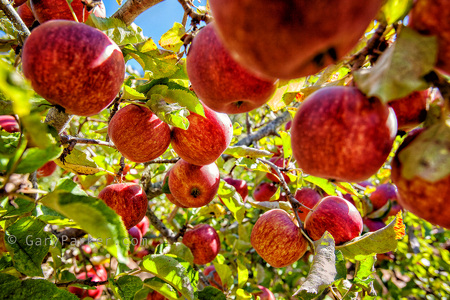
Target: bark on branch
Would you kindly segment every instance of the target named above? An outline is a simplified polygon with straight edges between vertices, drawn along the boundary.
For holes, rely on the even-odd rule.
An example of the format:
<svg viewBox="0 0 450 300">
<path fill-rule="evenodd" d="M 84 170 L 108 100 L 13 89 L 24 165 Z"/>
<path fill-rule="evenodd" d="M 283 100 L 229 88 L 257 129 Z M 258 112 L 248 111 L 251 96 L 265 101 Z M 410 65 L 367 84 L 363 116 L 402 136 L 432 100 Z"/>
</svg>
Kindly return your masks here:
<svg viewBox="0 0 450 300">
<path fill-rule="evenodd" d="M 12 5 L 12 1 L 10 0 L 0 0 L 0 8 L 5 14 L 8 18 L 11 21 L 18 31 L 19 36 L 21 44 L 23 44 L 24 43 L 26 38 L 30 35 L 30 31 L 29 30 L 20 17 Z"/>
<path fill-rule="evenodd" d="M 111 16 L 123 21 L 127 25 L 131 25 L 136 18 L 142 13 L 146 10 L 155 5 L 163 1 L 164 0 L 128 0 Z"/>
</svg>

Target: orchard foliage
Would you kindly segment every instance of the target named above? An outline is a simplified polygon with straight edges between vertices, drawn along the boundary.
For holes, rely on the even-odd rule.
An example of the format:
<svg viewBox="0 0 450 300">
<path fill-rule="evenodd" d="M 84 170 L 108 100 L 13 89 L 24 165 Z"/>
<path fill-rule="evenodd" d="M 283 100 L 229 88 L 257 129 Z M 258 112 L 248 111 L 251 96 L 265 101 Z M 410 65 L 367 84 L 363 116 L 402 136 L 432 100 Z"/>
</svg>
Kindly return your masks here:
<svg viewBox="0 0 450 300">
<path fill-rule="evenodd" d="M 339 48 L 338 57 L 324 57 L 317 73 L 298 78 L 278 80 L 276 89 L 265 104 L 245 113 L 220 115 L 231 120 L 233 137 L 230 142 L 225 130 L 212 132 L 219 117 L 207 124 L 204 117 L 213 114 L 200 100 L 191 85 L 186 66 L 186 56 L 196 33 L 213 19 L 209 6 L 196 8 L 191 1 L 179 0 L 186 13 L 157 41 L 148 36 L 119 10 L 113 17 L 103 18 L 94 13 L 81 15 L 87 25 L 103 32 L 118 46 L 126 63 L 135 60 L 143 70 L 135 70 L 128 64 L 121 89 L 106 109 L 97 114 L 67 115 L 62 107 L 41 97 L 23 73 L 22 57 L 24 42 L 29 35 L 7 0 L 1 2 L 0 115 L 15 116 L 0 118 L 0 299 L 76 299 L 82 295 L 105 299 L 182 299 L 255 299 L 272 296 L 278 299 L 450 299 L 450 231 L 400 208 L 401 198 L 378 199 L 375 210 L 369 196 L 382 184 L 391 184 L 391 161 L 406 135 L 406 131 L 398 131 L 386 161 L 366 182 L 348 182 L 314 176 L 302 170 L 294 157 L 291 123 L 302 104 L 312 93 L 332 87 L 350 86 L 368 97 L 375 97 L 379 107 L 427 88 L 427 118 L 419 126 L 430 130 L 399 158 L 404 165 L 402 176 L 409 180 L 418 176 L 430 184 L 448 179 L 450 167 L 449 123 L 450 89 L 446 57 L 442 52 L 446 45 L 441 39 L 449 34 L 449 18 L 429 15 L 429 19 L 442 21 L 445 34 L 436 29 L 426 33 L 419 25 L 407 26 L 413 0 L 386 0 L 362 36 L 350 37 L 357 43 L 349 53 Z M 312 207 L 304 208 L 293 196 L 304 187 L 321 196 L 340 196 L 355 206 L 362 218 L 384 222 L 384 228 L 372 231 L 368 221 L 360 236 L 338 245 L 328 231 L 314 241 L 308 236 L 302 221 Z M 214 158 L 220 174 L 205 204 L 194 205 L 210 177 L 181 171 L 168 176 L 168 172 L 184 153 L 209 162 L 208 148 L 219 149 Z M 118 183 L 140 184 L 148 200 L 148 209 L 139 209 L 127 203 L 117 207 L 101 200 L 98 195 L 105 187 Z M 266 211 L 280 211 L 286 221 L 270 224 L 271 235 L 252 233 L 252 228 Z M 288 252 L 303 252 L 286 266 L 274 268 L 262 256 L 272 256 L 268 248 L 281 257 Z M 357 138 L 335 133 L 328 124 L 323 135 L 345 149 Z M 204 243 L 192 230 L 206 225 L 215 244 Z M 181 136 L 185 144 L 170 146 L 167 125 Z M 120 118 L 130 106 L 141 112 L 139 121 L 126 123 L 131 117 Z M 287 236 L 301 240 L 306 249 L 285 249 L 296 242 L 285 243 Z M 57 86 L 71 97 L 75 91 L 68 79 Z M 136 14 L 134 0 L 127 0 L 120 8 Z M 450 219 L 450 206 L 441 204 L 436 212 Z M 351 17 L 345 16 L 337 30 L 345 32 Z M 77 105 L 86 103 L 76 81 Z M 203 124 L 193 135 L 187 130 L 193 122 Z M 203 134 L 201 129 L 210 136 L 207 144 L 194 138 Z M 450 5 L 437 0 L 442 9 L 432 12 L 450 11 Z M 222 77 L 209 65 L 208 71 L 216 81 Z M 309 44 L 291 35 L 291 45 Z M 189 182 L 198 182 L 200 189 L 184 189 Z M 188 194 L 180 204 L 173 196 L 183 192 Z M 335 158 L 324 156 L 310 168 L 320 168 L 320 162 Z M 83 89 L 97 88 L 94 82 L 84 82 Z M 141 221 L 137 220 L 134 210 L 147 216 Z M 311 152 L 311 157 L 322 148 L 319 142 Z M 262 183 L 270 184 L 273 190 L 259 188 Z M 422 208 L 434 207 L 432 198 Z M 439 201 L 447 198 L 448 184 Z M 221 93 L 233 87 L 229 84 L 221 87 Z M 32 32 L 41 25 L 35 21 L 31 26 Z M 432 1 L 418 0 L 425 8 Z M 376 151 L 368 144 L 364 144 L 365 151 Z M 100 1 L 83 1 L 94 7 Z M 142 1 L 149 7 L 159 1 Z M 115 114 L 114 128 L 107 126 Z M 134 219 L 125 228 L 123 219 Z M 199 250 L 206 259 L 195 259 Z M 138 133 L 145 128 L 149 130 L 139 138 Z M 66 58 L 61 64 L 70 64 L 71 58 Z M 262 36 L 251 42 L 262 43 Z M 256 240 L 260 248 L 252 247 Z"/>
</svg>

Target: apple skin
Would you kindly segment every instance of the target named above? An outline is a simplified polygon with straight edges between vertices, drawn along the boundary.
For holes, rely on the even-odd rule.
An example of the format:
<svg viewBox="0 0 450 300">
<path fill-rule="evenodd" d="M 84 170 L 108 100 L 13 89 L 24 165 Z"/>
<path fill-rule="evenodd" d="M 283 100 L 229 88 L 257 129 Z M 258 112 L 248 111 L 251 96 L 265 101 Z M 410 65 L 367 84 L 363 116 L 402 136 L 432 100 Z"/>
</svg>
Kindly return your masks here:
<svg viewBox="0 0 450 300">
<path fill-rule="evenodd" d="M 276 300 L 275 296 L 274 295 L 270 290 L 263 286 L 259 285 L 258 284 L 258 288 L 263 292 L 261 293 L 256 293 L 252 295 L 254 295 L 257 300 L 259 296 L 259 300 Z"/>
<path fill-rule="evenodd" d="M 409 130 L 417 126 L 422 123 L 425 119 L 427 115 L 427 100 L 429 92 L 427 89 L 422 91 L 416 91 L 405 97 L 400 99 L 390 101 L 388 105 L 393 108 L 396 115 L 398 127 L 399 130 Z"/>
<path fill-rule="evenodd" d="M 209 23 L 196 34 L 190 47 L 186 60 L 187 73 L 193 89 L 202 102 L 214 111 L 230 114 L 235 114 L 248 112 L 265 104 L 271 97 L 275 91 L 277 85 L 275 80 L 265 80 L 258 78 L 242 67 L 235 61 L 224 47 L 217 35 L 212 23 Z"/>
<path fill-rule="evenodd" d="M 363 219 L 364 229 L 363 231 L 368 232 L 374 232 L 385 227 L 386 225 L 382 220 L 378 219 L 373 219 L 365 218 Z M 367 230 L 364 230 L 366 229 L 367 227 Z"/>
<path fill-rule="evenodd" d="M 227 114 L 217 113 L 205 106 L 204 105 L 205 117 L 192 112 L 187 118 L 190 124 L 187 130 L 175 127 L 172 130 L 172 137 L 171 144 L 175 152 L 184 160 L 195 165 L 207 165 L 216 161 L 229 145 L 233 136 L 233 129 L 231 121 Z"/>
<path fill-rule="evenodd" d="M 48 162 L 38 169 L 36 174 L 37 178 L 46 177 L 52 175 L 57 168 L 57 164 L 53 161 L 48 161 Z"/>
<path fill-rule="evenodd" d="M 5 232 L 2 230 L 0 230 L 0 257 L 2 253 L 4 253 L 8 252 L 7 247 L 6 249 L 5 236 Z"/>
<path fill-rule="evenodd" d="M 142 233 L 138 227 L 134 226 L 132 228 L 128 229 L 128 233 L 130 236 L 129 241 L 129 245 L 134 245 L 134 253 L 138 249 L 141 244 L 142 240 Z"/>
<path fill-rule="evenodd" d="M 203 272 L 205 276 L 207 276 L 212 272 L 214 272 L 212 276 L 213 276 L 214 281 L 211 279 L 209 279 L 210 285 L 218 289 L 223 290 L 223 285 L 219 275 L 215 269 L 214 265 L 209 265 L 211 266 L 206 267 Z M 219 287 L 216 283 L 220 284 L 220 286 Z"/>
<path fill-rule="evenodd" d="M 447 176 L 435 182 L 430 182 L 415 175 L 412 179 L 406 179 L 402 174 L 403 165 L 399 159 L 401 152 L 410 145 L 410 143 L 425 130 L 421 128 L 410 132 L 398 149 L 391 163 L 391 178 L 393 182 L 397 187 L 398 191 L 398 203 L 405 209 L 419 217 L 433 224 L 441 226 L 450 229 L 450 211 L 448 208 L 448 196 L 450 193 L 450 175 Z"/>
<path fill-rule="evenodd" d="M 197 224 L 194 228 L 187 231 L 186 232 L 183 237 L 182 242 L 184 244 L 190 249 L 194 257 L 193 263 L 203 265 L 212 262 L 217 255 L 220 251 L 221 245 L 219 237 L 215 229 L 211 226 L 207 224 Z"/>
<path fill-rule="evenodd" d="M 261 182 L 255 189 L 253 193 L 253 197 L 255 201 L 259 202 L 270 201 L 270 199 L 276 192 L 278 188 L 274 183 L 265 182 Z"/>
<path fill-rule="evenodd" d="M 171 194 L 165 194 L 165 195 L 170 202 L 182 208 L 187 208 L 187 206 L 185 206 L 175 199 L 175 197 Z M 172 168 L 168 170 L 164 178 L 164 184 L 168 184 L 168 183 L 170 172 L 172 169 Z"/>
<path fill-rule="evenodd" d="M 153 291 L 148 294 L 146 299 L 149 300 L 167 300 L 167 298 L 166 298 L 161 294 L 156 291 Z"/>
<path fill-rule="evenodd" d="M 87 297 L 92 297 L 90 298 L 96 299 L 100 298 L 103 291 L 104 286 L 97 286 L 95 290 L 88 290 L 73 286 L 69 286 L 68 291 L 77 296 L 81 299 L 83 299 Z M 93 282 L 97 282 L 102 281 L 99 277 L 94 274 L 88 272 L 88 276 Z M 87 279 L 85 271 L 81 273 L 76 276 L 76 278 L 81 280 L 85 280 Z"/>
<path fill-rule="evenodd" d="M 356 182 L 365 180 L 375 173 L 385 162 L 391 150 L 397 131 L 396 119 L 393 110 L 375 98 L 367 98 L 355 87 L 325 87 L 310 95 L 301 105 L 295 116 L 291 132 L 292 151 L 298 165 L 304 172 L 314 176 L 341 181 Z"/>
<path fill-rule="evenodd" d="M 228 178 L 224 178 L 224 181 L 231 185 L 235 188 L 237 193 L 239 193 L 244 203 L 245 203 L 248 197 L 248 189 L 247 182 L 244 180 L 238 179 L 234 179 L 230 177 L 226 177 Z"/>
<path fill-rule="evenodd" d="M 28 28 L 32 27 L 33 24 L 36 19 L 31 9 L 27 4 L 26 2 L 18 7 L 17 12 L 20 17 Z"/>
<path fill-rule="evenodd" d="M 99 193 L 98 198 L 102 199 L 102 200 L 120 216 L 121 216 L 127 230 L 139 223 L 145 215 L 147 210 L 148 204 L 147 196 L 143 190 L 138 184 L 132 183 L 120 183 L 107 186 Z"/>
<path fill-rule="evenodd" d="M 288 159 L 284 159 L 283 157 L 273 157 L 268 160 L 271 162 L 281 169 L 291 167 L 291 164 L 288 165 Z M 266 177 L 270 180 L 276 183 L 279 183 L 280 181 L 276 175 L 275 169 L 271 168 L 271 169 L 273 173 L 266 173 Z M 285 182 L 288 184 L 292 181 L 290 179 L 282 170 L 282 174 Z"/>
<path fill-rule="evenodd" d="M 123 55 L 118 46 L 101 31 L 84 24 L 63 20 L 51 20 L 35 28 L 27 39 L 23 47 L 22 59 L 23 65 L 23 72 L 26 78 L 30 80 L 34 91 L 51 103 L 63 107 L 66 113 L 82 116 L 89 116 L 97 114 L 109 105 L 117 95 L 123 82 L 125 73 L 125 65 Z"/>
<path fill-rule="evenodd" d="M 172 168 L 169 175 L 169 188 L 173 197 L 183 206 L 191 208 L 203 206 L 211 202 L 217 193 L 220 182 L 220 176 L 218 166 L 214 163 L 203 166 L 194 165 L 180 159 Z"/>
<path fill-rule="evenodd" d="M 19 132 L 21 130 L 20 129 L 19 125 L 14 117 L 9 115 L 0 115 L 0 129 L 2 129 L 9 133 Z"/>
<path fill-rule="evenodd" d="M 436 65 L 437 69 L 449 75 L 450 75 L 450 36 L 448 33 L 450 30 L 450 6 L 447 0 L 416 0 L 413 7 L 410 12 L 409 17 L 409 26 L 416 30 L 421 34 L 437 36 L 438 44 L 438 55 Z"/>
<path fill-rule="evenodd" d="M 398 199 L 397 188 L 393 185 L 389 183 L 385 183 L 387 184 L 382 184 L 376 187 L 376 191 L 372 192 L 369 198 L 372 203 L 373 207 L 374 212 L 375 211 L 379 209 L 385 205 L 389 200 L 393 201 Z"/>
<path fill-rule="evenodd" d="M 95 265 L 95 267 L 93 267 L 89 265 L 86 269 L 87 269 L 87 273 L 90 274 L 97 276 L 101 281 L 106 281 L 108 277 L 108 274 L 104 266 L 102 265 Z M 84 272 L 83 270 L 82 272 Z"/>
<path fill-rule="evenodd" d="M 147 216 L 143 216 L 145 217 L 135 226 L 139 229 L 143 236 L 148 232 L 150 224 L 149 218 Z"/>
<path fill-rule="evenodd" d="M 293 222 L 291 217 L 286 211 L 279 209 L 273 209 L 266 212 L 259 217 L 252 230 L 250 240 L 253 247 L 262 258 L 273 267 L 278 268 L 284 267 L 292 264 L 302 257 L 306 252 L 308 245 L 306 238 L 302 234 L 300 228 Z"/>
<path fill-rule="evenodd" d="M 302 77 L 316 73 L 328 65 L 340 59 L 354 48 L 377 13 L 383 2 L 379 0 L 362 2 L 358 0 L 332 1 L 284 0 L 280 1 L 258 0 L 210 0 L 210 5 L 216 28 L 220 37 L 235 59 L 245 67 L 258 73 L 267 78 L 278 78 L 289 79 Z"/>
<path fill-rule="evenodd" d="M 30 0 L 31 8 L 36 18 L 41 24 L 47 21 L 51 20 L 60 19 L 75 21 L 71 11 L 66 0 Z M 79 22 L 85 22 L 87 19 L 90 13 L 87 8 L 82 2 L 82 0 L 73 0 L 71 4 L 72 8 L 76 15 Z"/>
<path fill-rule="evenodd" d="M 117 112 L 110 121 L 108 128 L 108 134 L 111 140 L 114 144 L 119 152 L 126 158 L 134 162 L 141 163 L 150 161 L 160 156 L 166 151 L 170 144 L 171 137 L 170 128 L 167 124 L 159 119 L 149 108 L 137 105 L 131 104 L 124 107 Z"/>
<path fill-rule="evenodd" d="M 341 245 L 357 237 L 362 233 L 363 227 L 363 221 L 361 216 L 355 206 L 343 198 L 336 196 L 327 196 L 317 203 L 311 212 L 307 216 L 304 224 L 307 234 L 314 240 L 319 240 L 327 230 L 333 237 L 335 241 L 335 245 Z"/>
<path fill-rule="evenodd" d="M 16 7 L 17 7 L 27 2 L 27 0 L 13 0 L 13 6 Z"/>
<path fill-rule="evenodd" d="M 292 125 L 292 120 L 289 120 L 285 125 L 285 130 L 288 131 L 291 129 Z"/>
<path fill-rule="evenodd" d="M 294 198 L 304 205 L 312 209 L 322 198 L 322 197 L 316 190 L 309 188 L 302 188 L 297 190 L 294 196 Z M 300 207 L 298 211 L 298 213 L 299 217 L 302 222 L 305 222 L 306 217 L 310 211 L 305 208 Z"/>
</svg>

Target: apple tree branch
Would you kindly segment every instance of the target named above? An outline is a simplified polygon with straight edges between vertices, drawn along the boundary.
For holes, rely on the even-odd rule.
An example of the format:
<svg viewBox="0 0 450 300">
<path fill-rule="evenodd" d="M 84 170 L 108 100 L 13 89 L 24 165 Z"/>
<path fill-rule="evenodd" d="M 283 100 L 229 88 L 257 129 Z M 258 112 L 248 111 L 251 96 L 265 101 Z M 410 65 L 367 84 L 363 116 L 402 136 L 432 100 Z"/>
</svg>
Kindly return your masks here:
<svg viewBox="0 0 450 300">
<path fill-rule="evenodd" d="M 5 14 L 12 23 L 17 28 L 21 44 L 23 44 L 24 43 L 26 38 L 30 35 L 30 31 L 29 30 L 20 17 L 12 5 L 10 0 L 0 0 L 0 8 Z"/>
<path fill-rule="evenodd" d="M 111 16 L 123 21 L 127 25 L 131 25 L 136 18 L 142 13 L 146 10 L 155 5 L 163 1 L 164 0 L 128 0 Z"/>
</svg>

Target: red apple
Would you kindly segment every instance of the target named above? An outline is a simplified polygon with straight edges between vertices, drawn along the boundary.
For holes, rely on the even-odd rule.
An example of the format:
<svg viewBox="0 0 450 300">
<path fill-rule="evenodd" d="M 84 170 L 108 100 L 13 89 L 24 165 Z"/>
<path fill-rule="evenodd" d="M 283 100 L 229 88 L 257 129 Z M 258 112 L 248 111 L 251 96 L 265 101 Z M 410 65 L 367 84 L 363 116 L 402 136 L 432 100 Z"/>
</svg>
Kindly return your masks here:
<svg viewBox="0 0 450 300">
<path fill-rule="evenodd" d="M 363 221 L 364 227 L 364 231 L 367 232 L 372 232 L 376 231 L 385 227 L 386 225 L 382 220 L 378 219 L 374 219 L 364 218 Z"/>
<path fill-rule="evenodd" d="M 393 110 L 376 98 L 368 98 L 360 92 L 356 87 L 325 87 L 311 94 L 302 104 L 296 114 L 291 131 L 291 141 L 293 154 L 297 161 L 298 166 L 306 173 L 314 176 L 343 181 L 355 182 L 367 179 L 376 172 L 385 162 L 391 150 L 397 131 L 396 119 Z"/>
<path fill-rule="evenodd" d="M 48 161 L 48 162 L 38 169 L 36 174 L 37 176 L 37 178 L 46 177 L 47 177 L 53 174 L 57 167 L 57 164 L 53 161 Z"/>
<path fill-rule="evenodd" d="M 2 129 L 10 133 L 18 132 L 21 130 L 20 129 L 19 125 L 14 117 L 9 115 L 0 115 L 0 129 Z"/>
<path fill-rule="evenodd" d="M 66 113 L 84 116 L 89 116 L 97 114 L 109 105 L 114 99 L 118 93 L 124 80 L 125 68 L 123 54 L 117 45 L 101 31 L 84 24 L 63 20 L 53 20 L 41 25 L 34 29 L 24 44 L 22 53 L 23 73 L 30 80 L 34 91 L 54 105 L 59 105 L 65 109 Z"/>
<path fill-rule="evenodd" d="M 397 100 L 393 100 L 388 103 L 390 107 L 392 107 L 396 115 L 398 125 L 398 129 L 403 130 L 408 130 L 413 128 L 417 126 L 425 120 L 427 113 L 427 100 L 429 91 L 427 89 L 422 91 L 416 91 L 405 97 Z"/>
<path fill-rule="evenodd" d="M 108 274 L 104 266 L 102 265 L 95 265 L 94 267 L 90 266 L 87 266 L 87 270 L 88 274 L 91 274 L 97 276 L 100 280 L 105 281 L 107 280 L 108 276 Z M 89 245 L 84 245 L 87 246 Z"/>
<path fill-rule="evenodd" d="M 66 0 L 30 0 L 30 4 L 36 18 L 41 24 L 45 22 L 50 20 L 61 19 L 75 21 L 68 3 Z M 73 0 L 70 4 L 73 10 L 76 15 L 79 22 L 85 22 L 89 16 L 90 12 L 82 0 Z"/>
<path fill-rule="evenodd" d="M 129 229 L 139 223 L 145 215 L 147 210 L 148 202 L 146 194 L 138 184 L 132 183 L 120 183 L 107 186 L 99 193 L 98 197 L 101 199 L 121 217 L 127 229 Z"/>
<path fill-rule="evenodd" d="M 166 298 L 162 295 L 156 291 L 153 291 L 148 294 L 146 299 L 149 300 L 167 300 L 167 298 Z"/>
<path fill-rule="evenodd" d="M 390 216 L 396 216 L 398 212 L 402 211 L 403 209 L 403 208 L 397 201 L 393 201 L 393 203 L 392 203 L 390 211 L 388 213 L 386 218 Z"/>
<path fill-rule="evenodd" d="M 205 276 L 210 277 L 212 278 L 207 280 L 210 282 L 211 286 L 215 287 L 221 290 L 224 288 L 221 280 L 219 275 L 215 269 L 214 265 L 209 265 L 211 266 L 206 267 L 203 272 Z M 211 275 L 209 274 L 212 273 Z M 218 284 L 220 285 L 217 285 Z"/>
<path fill-rule="evenodd" d="M 174 150 L 181 158 L 190 163 L 196 165 L 207 165 L 215 162 L 230 144 L 233 134 L 233 128 L 230 118 L 225 114 L 217 113 L 204 106 L 205 113 L 205 117 L 192 112 L 187 118 L 190 124 L 187 130 L 175 127 L 172 130 L 172 137 L 171 144 Z"/>
<path fill-rule="evenodd" d="M 389 200 L 393 201 L 398 199 L 397 189 L 394 185 L 387 183 L 388 184 L 383 184 L 376 187 L 375 191 L 370 194 L 369 198 L 372 203 L 373 207 L 374 212 L 375 211 L 383 207 Z"/>
<path fill-rule="evenodd" d="M 266 212 L 259 217 L 252 230 L 251 235 L 251 244 L 256 251 L 267 263 L 276 268 L 284 267 L 290 265 L 303 256 L 307 249 L 308 243 L 306 239 L 302 234 L 300 229 L 293 221 L 291 217 L 286 211 L 279 209 L 274 209 Z"/>
<path fill-rule="evenodd" d="M 353 198 L 351 194 L 347 193 L 343 194 L 342 197 L 348 201 L 353 205 L 356 207 L 356 205 Z"/>
<path fill-rule="evenodd" d="M 244 203 L 245 202 L 246 202 L 248 195 L 248 189 L 247 182 L 244 180 L 238 179 L 234 179 L 230 177 L 228 177 L 224 179 L 224 181 L 233 186 L 240 195 Z"/>
<path fill-rule="evenodd" d="M 149 108 L 132 104 L 124 107 L 117 112 L 110 121 L 108 128 L 108 134 L 111 140 L 114 144 L 119 152 L 126 158 L 134 162 L 141 163 L 152 160 L 162 155 L 170 145 L 170 130 L 169 126 L 158 118 Z"/>
<path fill-rule="evenodd" d="M 182 242 L 184 244 L 190 249 L 194 257 L 194 263 L 202 265 L 209 263 L 214 260 L 214 259 L 220 251 L 221 246 L 219 237 L 217 233 L 214 228 L 207 224 L 197 224 L 194 228 L 187 231 L 186 232 L 183 237 Z"/>
<path fill-rule="evenodd" d="M 185 206 L 175 199 L 175 198 L 171 193 L 169 194 L 165 193 L 167 194 L 165 194 L 168 200 L 172 203 L 182 208 L 188 208 Z M 164 185 L 167 185 L 168 187 L 168 179 L 172 168 L 168 170 L 164 178 Z"/>
<path fill-rule="evenodd" d="M 275 296 L 274 295 L 270 290 L 263 286 L 259 285 L 258 284 L 258 288 L 263 292 L 259 293 L 256 293 L 252 294 L 256 297 L 260 297 L 259 298 L 259 300 L 276 300 Z"/>
<path fill-rule="evenodd" d="M 140 259 L 142 259 L 146 256 L 150 254 L 152 254 L 149 250 L 145 249 L 143 249 L 139 251 L 134 254 L 134 256 Z"/>
<path fill-rule="evenodd" d="M 87 244 L 81 246 L 82 251 L 84 251 L 84 253 L 88 254 L 92 254 L 92 248 Z"/>
<path fill-rule="evenodd" d="M 17 7 L 27 2 L 27 0 L 13 0 L 13 6 L 16 7 Z"/>
<path fill-rule="evenodd" d="M 138 249 L 141 244 L 142 240 L 142 232 L 135 226 L 131 227 L 133 228 L 128 229 L 128 232 L 130 236 L 129 243 L 129 245 L 133 245 L 134 247 L 134 252 Z"/>
<path fill-rule="evenodd" d="M 292 120 L 289 120 L 285 125 L 285 130 L 288 131 L 291 129 L 292 125 Z"/>
<path fill-rule="evenodd" d="M 230 55 L 217 36 L 212 23 L 209 23 L 196 34 L 190 47 L 186 60 L 187 73 L 190 81 L 195 92 L 205 105 L 215 111 L 231 114 L 243 113 L 248 112 L 265 104 L 276 90 L 276 82 L 273 80 L 268 81 L 256 77 L 247 70 L 240 66 Z"/>
<path fill-rule="evenodd" d="M 409 16 L 409 26 L 416 30 L 421 34 L 437 36 L 438 42 L 438 56 L 436 66 L 440 71 L 442 71 L 448 75 L 450 75 L 450 36 L 448 33 L 450 30 L 450 6 L 447 0 L 416 0 Z"/>
<path fill-rule="evenodd" d="M 336 245 L 340 245 L 349 241 L 357 237 L 362 233 L 363 227 L 363 221 L 361 216 L 355 206 L 343 198 L 336 196 L 327 196 L 317 203 L 311 212 L 307 216 L 304 224 L 307 233 L 313 240 L 317 240 L 321 238 L 323 234 L 327 231 L 333 236 Z"/>
<path fill-rule="evenodd" d="M 285 0 L 273 1 L 247 0 L 211 0 L 209 3 L 220 38 L 236 60 L 244 66 L 269 78 L 281 78 L 285 79 L 298 78 L 316 73 L 326 66 L 335 62 L 343 57 L 352 50 L 362 36 L 384 1 L 380 0 L 366 1 L 362 2 L 358 0 L 334 1 Z"/>
<path fill-rule="evenodd" d="M 32 11 L 26 2 L 18 7 L 17 12 L 20 17 L 28 28 L 32 27 L 33 24 L 35 20 L 35 17 Z"/>
<path fill-rule="evenodd" d="M 412 131 L 403 142 L 398 149 L 391 164 L 391 179 L 398 189 L 398 203 L 405 209 L 419 217 L 433 224 L 441 226 L 450 229 L 450 210 L 448 204 L 448 196 L 450 193 L 450 175 L 434 182 L 430 182 L 417 176 L 417 175 L 410 179 L 404 177 L 402 173 L 403 165 L 399 158 L 403 150 L 409 147 L 410 143 L 426 131 L 422 129 Z"/>
<path fill-rule="evenodd" d="M 282 157 L 271 157 L 269 161 L 271 162 L 281 169 L 289 168 L 293 167 L 292 164 L 289 164 L 289 160 Z M 274 182 L 279 183 L 280 181 L 277 174 L 273 168 L 271 168 L 272 172 L 273 173 L 266 173 L 266 177 L 270 180 Z M 291 181 L 290 178 L 282 171 L 283 176 L 284 180 L 288 185 Z"/>
<path fill-rule="evenodd" d="M 310 188 L 302 188 L 297 190 L 294 196 L 294 198 L 307 207 L 312 209 L 322 198 L 320 194 L 315 190 Z M 304 222 L 306 218 L 306 217 L 310 210 L 300 207 L 298 213 L 299 216 L 302 222 Z"/>
<path fill-rule="evenodd" d="M 193 165 L 181 159 L 172 167 L 169 176 L 169 188 L 173 197 L 183 206 L 192 208 L 204 206 L 213 200 L 218 190 L 220 182 L 220 177 L 219 170 L 216 164 L 214 163 L 202 166 Z"/>
<path fill-rule="evenodd" d="M 274 183 L 262 182 L 255 189 L 253 193 L 253 196 L 254 200 L 259 202 L 270 201 L 270 199 L 276 192 L 278 188 Z"/>
<path fill-rule="evenodd" d="M 139 229 L 143 236 L 148 232 L 150 224 L 149 218 L 147 216 L 143 216 L 145 217 L 135 226 Z"/>
<path fill-rule="evenodd" d="M 73 286 L 69 286 L 69 291 L 77 296 L 81 299 L 88 297 L 92 297 L 90 298 L 96 299 L 100 298 L 103 291 L 104 286 L 97 286 L 95 290 L 82 289 L 82 288 L 77 287 Z M 88 273 L 88 277 L 94 282 L 98 282 L 102 281 L 99 277 L 94 274 Z M 85 280 L 87 279 L 86 274 L 84 271 L 76 276 L 78 280 L 79 279 L 81 280 Z"/>
</svg>

